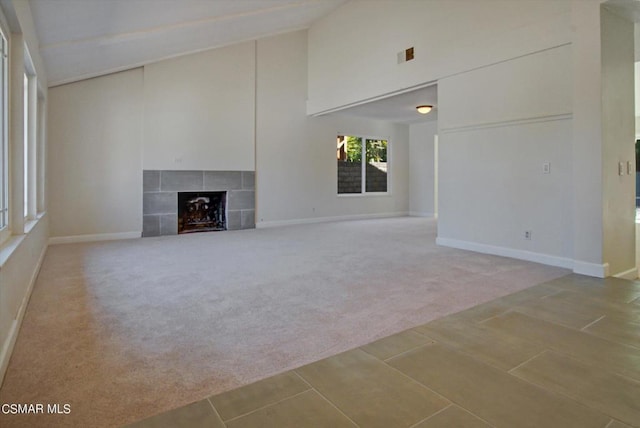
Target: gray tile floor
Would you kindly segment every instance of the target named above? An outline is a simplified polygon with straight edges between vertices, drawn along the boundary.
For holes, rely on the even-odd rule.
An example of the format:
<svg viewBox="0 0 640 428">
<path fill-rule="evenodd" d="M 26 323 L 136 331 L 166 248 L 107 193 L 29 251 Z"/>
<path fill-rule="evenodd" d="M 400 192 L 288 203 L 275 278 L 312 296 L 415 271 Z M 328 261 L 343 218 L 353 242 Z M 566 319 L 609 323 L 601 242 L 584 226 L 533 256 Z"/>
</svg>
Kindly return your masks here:
<svg viewBox="0 0 640 428">
<path fill-rule="evenodd" d="M 407 427 L 581 427 L 618 428 L 632 426 L 640 427 L 640 283 L 611 278 L 603 280 L 574 275 L 564 277 L 475 307 L 355 349 L 130 425 L 135 428 L 150 427 Z"/>
</svg>

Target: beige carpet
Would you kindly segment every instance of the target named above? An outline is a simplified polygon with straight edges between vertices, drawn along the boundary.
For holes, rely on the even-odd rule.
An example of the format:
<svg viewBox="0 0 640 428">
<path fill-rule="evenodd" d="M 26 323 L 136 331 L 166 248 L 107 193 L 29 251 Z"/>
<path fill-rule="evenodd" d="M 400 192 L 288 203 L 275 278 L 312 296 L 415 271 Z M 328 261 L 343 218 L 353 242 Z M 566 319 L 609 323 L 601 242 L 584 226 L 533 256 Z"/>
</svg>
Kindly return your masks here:
<svg viewBox="0 0 640 428">
<path fill-rule="evenodd" d="M 0 403 L 70 403 L 70 415 L 0 416 L 0 426 L 5 427 L 71 426 L 86 427 L 118 426 L 314 361 L 472 306 L 566 274 L 567 270 L 435 246 L 435 221 L 427 219 L 397 218 L 143 239 L 126 241 L 50 246 L 33 293 L 0 395 Z"/>
</svg>

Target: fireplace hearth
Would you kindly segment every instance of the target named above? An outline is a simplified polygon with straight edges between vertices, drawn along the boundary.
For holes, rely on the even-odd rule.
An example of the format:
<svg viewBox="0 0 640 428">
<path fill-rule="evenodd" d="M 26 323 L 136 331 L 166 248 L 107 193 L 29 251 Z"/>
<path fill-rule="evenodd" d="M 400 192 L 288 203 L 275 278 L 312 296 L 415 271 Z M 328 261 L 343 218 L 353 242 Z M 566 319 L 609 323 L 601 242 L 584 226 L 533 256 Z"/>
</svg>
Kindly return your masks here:
<svg viewBox="0 0 640 428">
<path fill-rule="evenodd" d="M 217 192 L 178 192 L 178 233 L 181 234 L 198 232 L 219 231 L 226 230 L 226 191 L 219 191 Z"/>
</svg>

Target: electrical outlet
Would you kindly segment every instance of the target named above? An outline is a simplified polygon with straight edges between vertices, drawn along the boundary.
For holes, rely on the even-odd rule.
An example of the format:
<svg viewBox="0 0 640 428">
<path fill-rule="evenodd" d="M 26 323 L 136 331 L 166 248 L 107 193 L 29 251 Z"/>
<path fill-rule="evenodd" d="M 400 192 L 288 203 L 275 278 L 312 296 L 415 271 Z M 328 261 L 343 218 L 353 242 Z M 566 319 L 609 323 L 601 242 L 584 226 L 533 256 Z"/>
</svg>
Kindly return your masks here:
<svg viewBox="0 0 640 428">
<path fill-rule="evenodd" d="M 526 231 L 525 230 L 524 235 L 525 240 L 531 240 L 532 238 L 532 232 L 530 231 Z"/>
<path fill-rule="evenodd" d="M 550 174 L 551 172 L 551 167 L 550 162 L 546 162 L 544 163 L 543 164 L 543 174 Z"/>
<path fill-rule="evenodd" d="M 414 47 L 411 47 L 405 50 L 405 59 L 406 61 L 410 61 L 414 59 Z"/>
</svg>

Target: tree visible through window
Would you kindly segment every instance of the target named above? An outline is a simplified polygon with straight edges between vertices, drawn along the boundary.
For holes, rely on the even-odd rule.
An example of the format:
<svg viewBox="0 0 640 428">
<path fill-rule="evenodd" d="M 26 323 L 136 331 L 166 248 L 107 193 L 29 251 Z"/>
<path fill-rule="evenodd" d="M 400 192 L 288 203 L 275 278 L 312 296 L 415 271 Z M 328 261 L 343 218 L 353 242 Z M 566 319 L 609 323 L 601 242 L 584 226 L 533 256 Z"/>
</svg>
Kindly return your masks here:
<svg viewBox="0 0 640 428">
<path fill-rule="evenodd" d="M 337 159 L 338 165 L 337 190 L 338 194 L 353 194 L 366 193 L 382 193 L 387 192 L 388 184 L 388 139 L 370 138 L 359 136 L 350 136 L 338 135 L 337 140 Z"/>
</svg>

